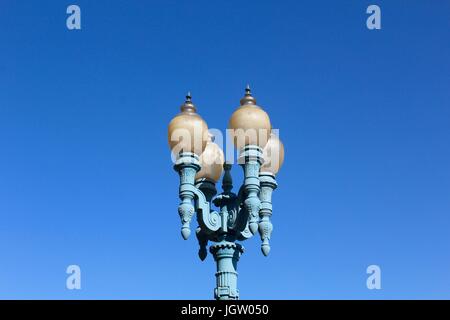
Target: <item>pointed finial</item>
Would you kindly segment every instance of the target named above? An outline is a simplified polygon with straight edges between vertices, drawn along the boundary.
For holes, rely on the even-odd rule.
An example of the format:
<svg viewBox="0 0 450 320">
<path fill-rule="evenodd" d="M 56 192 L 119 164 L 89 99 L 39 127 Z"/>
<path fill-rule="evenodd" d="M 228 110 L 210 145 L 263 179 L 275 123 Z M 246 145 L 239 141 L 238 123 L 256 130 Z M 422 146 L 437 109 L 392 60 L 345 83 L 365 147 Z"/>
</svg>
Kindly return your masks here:
<svg viewBox="0 0 450 320">
<path fill-rule="evenodd" d="M 249 84 L 247 84 L 245 90 L 245 95 L 240 101 L 241 105 L 246 105 L 251 104 L 256 105 L 256 99 L 252 96 L 251 91 Z"/>
<path fill-rule="evenodd" d="M 268 256 L 270 251 L 270 249 L 271 249 L 269 244 L 265 244 L 263 243 L 261 247 L 261 250 L 264 256 Z"/>
<path fill-rule="evenodd" d="M 186 99 L 184 103 L 181 107 L 181 111 L 184 112 L 196 112 L 196 109 L 193 103 L 192 102 L 192 98 L 191 93 L 192 92 L 188 91 L 185 97 Z"/>
</svg>

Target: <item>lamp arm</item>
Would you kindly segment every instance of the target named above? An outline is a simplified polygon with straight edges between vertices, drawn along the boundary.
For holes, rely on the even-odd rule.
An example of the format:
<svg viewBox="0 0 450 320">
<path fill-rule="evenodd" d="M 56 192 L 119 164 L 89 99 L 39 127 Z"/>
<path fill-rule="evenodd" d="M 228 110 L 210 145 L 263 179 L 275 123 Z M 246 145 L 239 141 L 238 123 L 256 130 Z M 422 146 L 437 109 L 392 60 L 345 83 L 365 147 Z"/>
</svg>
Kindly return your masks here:
<svg viewBox="0 0 450 320">
<path fill-rule="evenodd" d="M 195 210 L 197 214 L 197 220 L 202 230 L 206 234 L 210 234 L 216 232 L 221 226 L 221 220 L 220 215 L 218 212 L 211 210 L 210 205 L 205 196 L 203 192 L 197 188 L 194 187 L 193 191 L 195 200 Z"/>
</svg>

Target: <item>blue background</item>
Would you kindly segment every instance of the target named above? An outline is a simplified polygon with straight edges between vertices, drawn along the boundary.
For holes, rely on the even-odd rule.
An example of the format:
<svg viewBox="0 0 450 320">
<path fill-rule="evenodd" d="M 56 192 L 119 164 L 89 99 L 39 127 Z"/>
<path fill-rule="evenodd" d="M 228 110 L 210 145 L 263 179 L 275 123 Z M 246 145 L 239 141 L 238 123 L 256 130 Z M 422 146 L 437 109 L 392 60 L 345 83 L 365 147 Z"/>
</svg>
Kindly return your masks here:
<svg viewBox="0 0 450 320">
<path fill-rule="evenodd" d="M 247 249 L 239 264 L 239 286 L 242 299 L 353 298 L 361 299 L 398 298 L 450 298 L 450 1 L 75 1 L 81 8 L 83 30 L 71 31 L 66 28 L 66 8 L 73 2 L 1 0 L 0 13 L 0 298 L 113 298 L 212 299 L 215 267 L 210 255 L 203 264 L 197 257 L 196 237 L 182 241 L 177 206 L 178 177 L 173 170 L 167 143 L 167 124 L 178 111 L 188 89 L 209 127 L 224 130 L 247 82 L 279 131 L 286 148 L 286 161 L 278 176 L 279 187 L 274 195 L 272 250 L 268 259 L 260 254 L 260 240 L 256 237 L 243 244 Z M 82 269 L 82 290 L 66 290 L 66 266 L 77 263 Z M 366 27 L 366 7 L 378 3 L 382 12 L 382 30 L 369 31 Z M 366 268 L 373 263 L 382 267 L 382 290 L 368 290 Z M 242 180 L 241 168 L 234 168 L 235 186 Z"/>
</svg>

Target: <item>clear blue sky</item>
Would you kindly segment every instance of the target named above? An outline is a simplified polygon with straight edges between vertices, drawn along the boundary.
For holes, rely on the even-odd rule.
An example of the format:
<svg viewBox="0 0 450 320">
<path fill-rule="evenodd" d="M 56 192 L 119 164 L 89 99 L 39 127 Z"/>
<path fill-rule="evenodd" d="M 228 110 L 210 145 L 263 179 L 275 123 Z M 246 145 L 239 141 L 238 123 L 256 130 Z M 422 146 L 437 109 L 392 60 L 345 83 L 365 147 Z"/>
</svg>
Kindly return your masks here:
<svg viewBox="0 0 450 320">
<path fill-rule="evenodd" d="M 204 263 L 198 259 L 196 238 L 181 240 L 178 212 L 178 178 L 172 167 L 167 142 L 167 124 L 178 111 L 187 89 L 210 128 L 224 129 L 248 82 L 259 102 L 268 112 L 286 147 L 286 161 L 278 176 L 279 187 L 274 195 L 272 250 L 268 259 L 262 256 L 258 237 L 245 242 L 246 251 L 239 264 L 239 287 L 243 299 L 350 298 L 450 298 L 450 1 L 114 1 L 37 1 L 1 0 L 0 11 L 0 298 L 181 298 L 209 299 L 213 296 L 215 266 L 210 255 Z M 66 27 L 66 7 L 74 2 L 82 9 L 82 31 L 69 31 Z M 67 265 L 78 264 L 82 271 L 82 291 L 69 291 L 65 287 Z M 382 30 L 370 32 L 366 27 L 366 7 L 378 3 L 382 12 Z M 366 289 L 366 268 L 375 263 L 382 269 L 382 291 Z M 234 168 L 236 186 L 241 180 L 240 168 Z"/>
</svg>

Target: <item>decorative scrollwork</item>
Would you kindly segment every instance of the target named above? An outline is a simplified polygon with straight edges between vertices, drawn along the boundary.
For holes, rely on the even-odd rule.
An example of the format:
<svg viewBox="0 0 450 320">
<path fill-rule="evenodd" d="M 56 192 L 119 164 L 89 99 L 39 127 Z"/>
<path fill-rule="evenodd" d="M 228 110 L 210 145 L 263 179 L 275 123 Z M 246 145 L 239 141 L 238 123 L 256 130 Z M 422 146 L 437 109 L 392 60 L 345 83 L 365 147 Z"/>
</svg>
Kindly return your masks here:
<svg viewBox="0 0 450 320">
<path fill-rule="evenodd" d="M 214 211 L 209 211 L 211 212 L 207 215 L 208 217 L 208 221 L 211 227 L 212 226 L 214 228 L 217 226 L 221 227 L 220 226 L 220 216 L 218 212 Z"/>
<path fill-rule="evenodd" d="M 195 188 L 193 191 L 195 195 L 195 202 L 196 206 L 197 218 L 199 224 L 202 229 L 206 234 L 210 234 L 218 230 L 221 226 L 220 215 L 216 211 L 212 211 L 209 203 L 206 199 L 205 196 L 199 189 Z"/>
<path fill-rule="evenodd" d="M 253 235 L 250 231 L 248 225 L 244 228 L 244 230 L 239 232 L 237 238 L 239 241 L 243 241 L 251 238 Z"/>
</svg>

